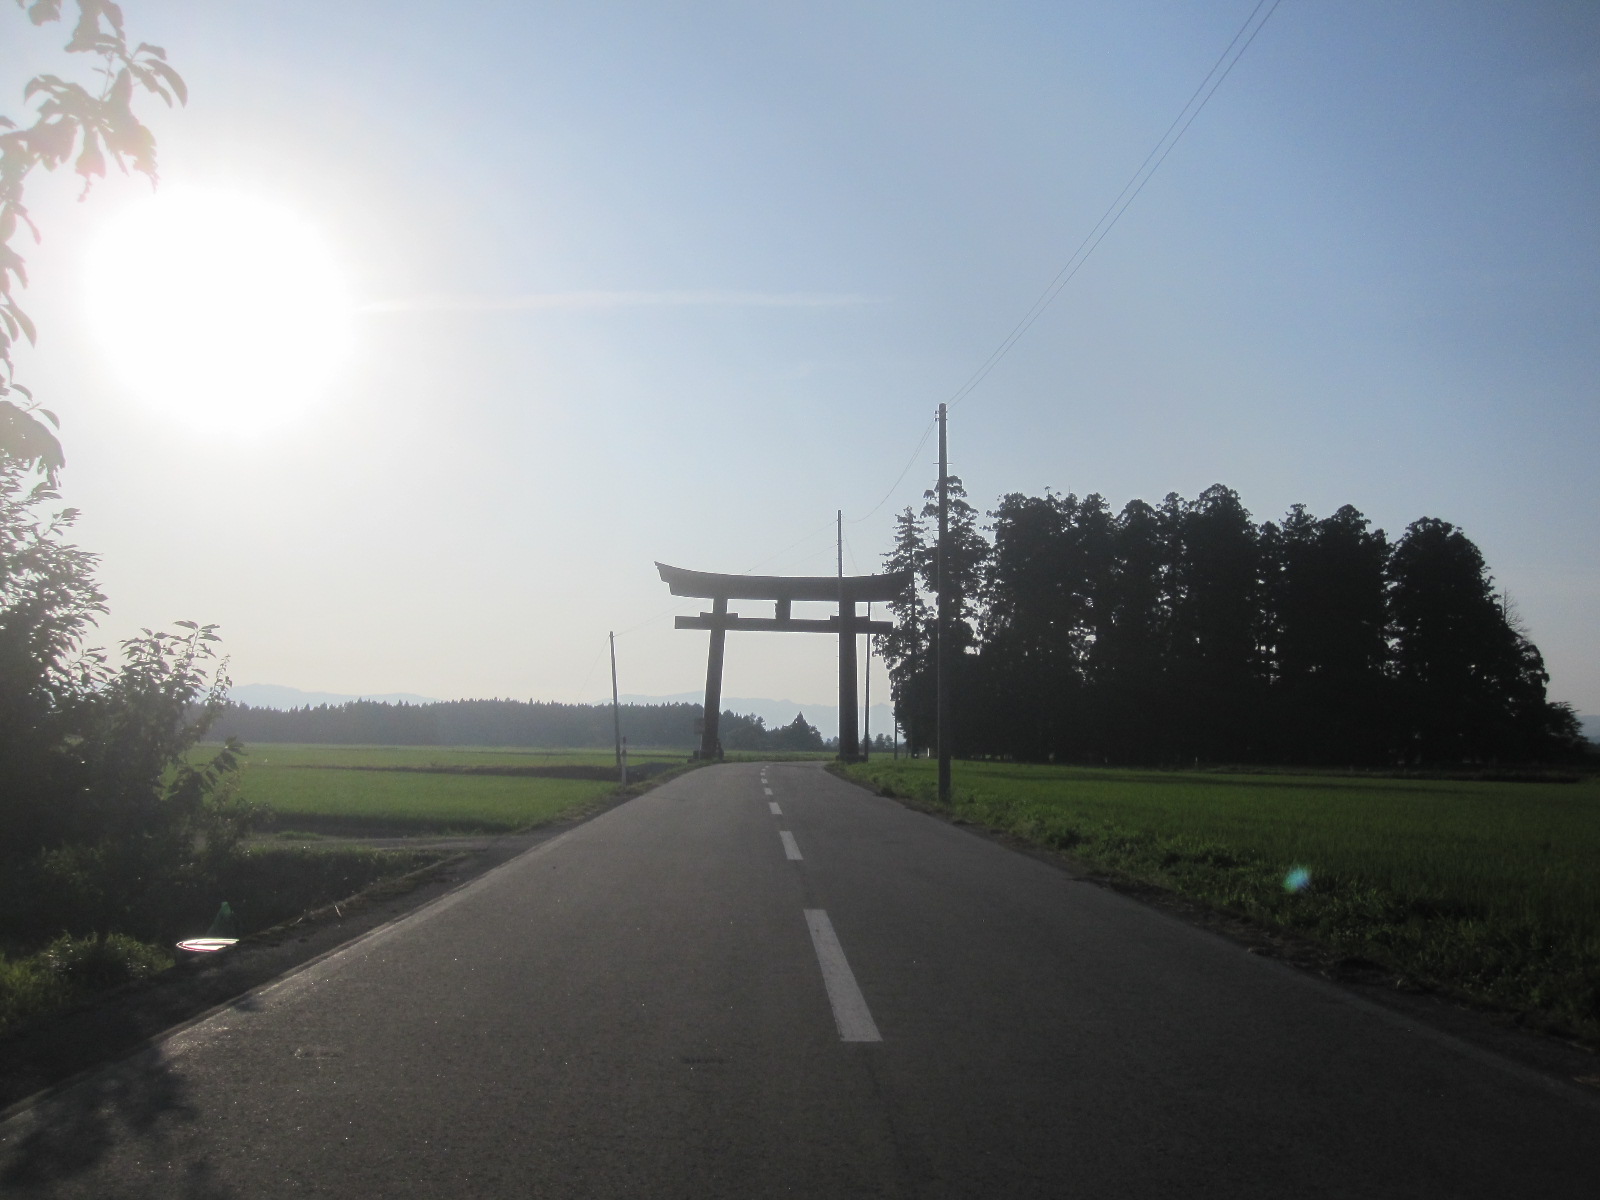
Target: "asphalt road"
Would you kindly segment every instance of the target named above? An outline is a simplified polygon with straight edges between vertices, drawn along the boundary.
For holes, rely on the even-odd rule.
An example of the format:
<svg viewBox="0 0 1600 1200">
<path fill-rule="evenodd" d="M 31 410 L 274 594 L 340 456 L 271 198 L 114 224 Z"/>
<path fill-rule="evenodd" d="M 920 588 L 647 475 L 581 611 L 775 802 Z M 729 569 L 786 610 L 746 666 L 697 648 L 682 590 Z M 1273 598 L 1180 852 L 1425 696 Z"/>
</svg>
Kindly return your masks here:
<svg viewBox="0 0 1600 1200">
<path fill-rule="evenodd" d="M 729 765 L 692 773 L 600 816 L 128 1061 L 58 1093 L 0 1126 L 0 1182 L 7 1194 L 112 1197 L 837 1197 L 1584 1197 L 1600 1195 L 1600 1105 L 1592 1095 L 1490 1055 L 1053 867 L 835 780 L 813 764 Z"/>
</svg>

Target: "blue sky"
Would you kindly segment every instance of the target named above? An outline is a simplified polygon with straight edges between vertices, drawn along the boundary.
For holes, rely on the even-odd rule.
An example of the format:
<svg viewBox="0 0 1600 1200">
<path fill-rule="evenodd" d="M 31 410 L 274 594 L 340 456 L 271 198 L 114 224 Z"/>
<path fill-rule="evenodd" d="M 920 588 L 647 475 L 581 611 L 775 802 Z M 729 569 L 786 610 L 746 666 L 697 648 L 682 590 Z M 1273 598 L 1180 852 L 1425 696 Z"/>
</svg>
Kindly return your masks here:
<svg viewBox="0 0 1600 1200">
<path fill-rule="evenodd" d="M 625 692 L 682 693 L 703 679 L 703 635 L 675 632 L 653 559 L 712 571 L 831 572 L 833 511 L 844 508 L 851 566 L 868 571 L 887 545 L 892 516 L 934 479 L 932 441 L 879 509 L 934 413 L 987 357 L 1094 225 L 1254 7 L 1254 3 L 344 3 L 129 0 L 134 36 L 164 44 L 192 90 L 187 110 L 154 114 L 166 186 L 221 185 L 294 208 L 333 245 L 360 303 L 354 360 L 320 404 L 272 437 L 220 437 L 145 409 L 99 357 L 82 315 L 81 282 L 96 230 L 142 191 L 115 180 L 81 205 L 69 180 L 34 191 L 46 243 L 31 253 L 41 342 L 21 367 L 65 419 L 69 493 L 113 603 L 104 639 L 181 617 L 220 622 L 236 678 L 331 691 L 591 699 L 605 692 L 605 632 L 617 629 Z M 951 414 L 952 464 L 981 508 L 1008 491 L 1102 492 L 1113 505 L 1227 483 L 1262 520 L 1300 501 L 1321 515 L 1350 502 L 1393 535 L 1424 514 L 1457 522 L 1477 541 L 1548 659 L 1554 696 L 1600 712 L 1596 313 L 1600 313 L 1600 10 L 1587 3 L 1284 3 L 1119 225 L 1023 340 Z M 828 702 L 837 674 L 828 640 L 747 636 L 729 644 L 727 692 Z M 59 66 L 59 38 L 7 17 L 0 80 Z M 292 344 L 252 366 L 298 388 Z"/>
</svg>

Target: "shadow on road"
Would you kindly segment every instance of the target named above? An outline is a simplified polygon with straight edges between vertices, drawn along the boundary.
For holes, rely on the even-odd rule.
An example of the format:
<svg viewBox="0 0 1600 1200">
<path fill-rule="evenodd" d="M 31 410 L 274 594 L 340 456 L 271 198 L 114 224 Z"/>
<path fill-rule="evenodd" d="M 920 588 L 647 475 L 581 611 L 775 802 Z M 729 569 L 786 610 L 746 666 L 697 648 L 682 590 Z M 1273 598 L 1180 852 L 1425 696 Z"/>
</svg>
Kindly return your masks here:
<svg viewBox="0 0 1600 1200">
<path fill-rule="evenodd" d="M 102 1195 L 128 1198 L 182 1197 L 188 1200 L 225 1200 L 236 1193 L 215 1177 L 213 1165 L 179 1131 L 199 1115 L 188 1097 L 188 1084 L 155 1049 L 49 1095 L 16 1120 L 29 1129 L 6 1153 L 0 1172 L 0 1183 L 8 1193 L 46 1195 L 116 1154 L 149 1164 L 166 1160 L 171 1172 L 158 1184 Z"/>
</svg>

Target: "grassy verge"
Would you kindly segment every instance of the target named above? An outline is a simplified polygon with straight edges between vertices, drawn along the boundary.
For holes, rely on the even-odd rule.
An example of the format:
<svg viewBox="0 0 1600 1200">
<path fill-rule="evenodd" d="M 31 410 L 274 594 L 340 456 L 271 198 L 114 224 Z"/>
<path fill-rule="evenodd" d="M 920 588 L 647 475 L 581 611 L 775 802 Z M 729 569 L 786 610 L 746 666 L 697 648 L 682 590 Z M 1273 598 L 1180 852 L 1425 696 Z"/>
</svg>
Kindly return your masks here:
<svg viewBox="0 0 1600 1200">
<path fill-rule="evenodd" d="M 144 979 L 172 965 L 175 941 L 205 934 L 223 901 L 229 903 L 237 935 L 247 936 L 437 861 L 442 855 L 416 851 L 261 849 L 238 853 L 223 861 L 184 864 L 162 871 L 147 861 L 121 858 L 115 846 L 62 850 L 12 865 L 0 887 L 0 1032 L 123 984 Z"/>
<path fill-rule="evenodd" d="M 39 953 L 10 959 L 0 954 L 0 1033 L 50 1012 L 57 1011 L 101 991 L 153 976 L 174 964 L 171 952 L 123 935 L 74 937 L 64 933 Z"/>
<path fill-rule="evenodd" d="M 1600 1046 L 1600 783 L 1511 783 L 1307 775 L 1240 775 L 957 763 L 950 814 L 1121 874 L 1307 938 L 1341 955 L 1377 964 L 1403 977 L 1520 1014 L 1531 1023 Z M 935 809 L 935 767 L 930 761 L 877 760 L 843 769 L 854 778 Z"/>
</svg>

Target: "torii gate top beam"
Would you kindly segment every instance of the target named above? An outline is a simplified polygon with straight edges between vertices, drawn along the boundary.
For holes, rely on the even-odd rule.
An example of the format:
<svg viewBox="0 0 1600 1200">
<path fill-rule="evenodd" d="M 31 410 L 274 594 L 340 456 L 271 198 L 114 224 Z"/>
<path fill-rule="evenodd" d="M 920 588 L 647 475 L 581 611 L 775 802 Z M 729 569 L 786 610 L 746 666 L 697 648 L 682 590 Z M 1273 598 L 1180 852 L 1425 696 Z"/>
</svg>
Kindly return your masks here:
<svg viewBox="0 0 1600 1200">
<path fill-rule="evenodd" d="M 899 599 L 911 582 L 911 571 L 862 576 L 779 577 L 720 574 L 683 569 L 656 562 L 659 574 L 673 595 L 727 600 L 740 599 L 783 601 L 818 601 L 836 603 L 884 602 Z"/>
</svg>

